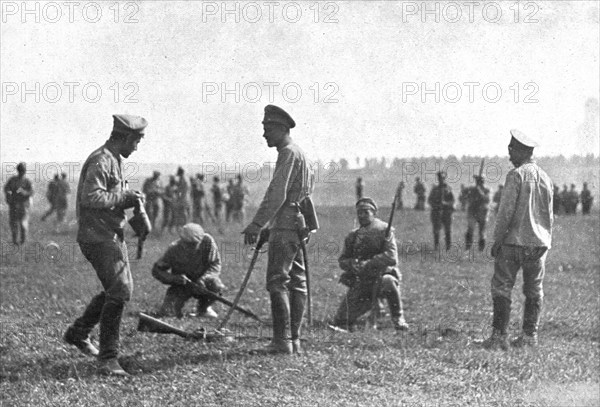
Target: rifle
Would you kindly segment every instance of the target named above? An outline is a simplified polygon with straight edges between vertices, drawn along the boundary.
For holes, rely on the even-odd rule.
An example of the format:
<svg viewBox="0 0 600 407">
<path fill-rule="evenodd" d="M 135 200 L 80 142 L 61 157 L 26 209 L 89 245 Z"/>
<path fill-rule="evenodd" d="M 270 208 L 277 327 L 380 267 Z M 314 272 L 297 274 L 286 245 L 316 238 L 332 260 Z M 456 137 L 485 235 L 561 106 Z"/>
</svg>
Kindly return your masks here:
<svg viewBox="0 0 600 407">
<path fill-rule="evenodd" d="M 268 232 L 263 232 L 269 229 L 263 229 L 259 235 L 259 239 L 254 249 L 253 257 L 252 258 L 247 272 L 242 283 L 238 292 L 233 302 L 231 307 L 226 315 L 222 321 L 219 325 L 217 329 L 219 331 L 223 329 L 232 315 L 233 311 L 237 306 L 248 282 L 253 269 L 257 260 L 259 254 L 262 247 L 268 240 Z"/>
<path fill-rule="evenodd" d="M 378 294 L 381 288 L 382 280 L 383 276 L 383 272 L 378 275 L 377 280 L 373 287 L 371 295 L 371 318 L 372 328 L 375 329 L 376 327 L 376 317 L 379 311 L 379 307 Z M 387 227 L 385 233 L 385 238 L 386 240 L 390 237 L 395 210 L 398 197 L 397 193 L 395 193 L 393 201 Z"/>
<path fill-rule="evenodd" d="M 196 293 L 203 295 L 210 298 L 210 299 L 218 301 L 228 306 L 257 321 L 261 323 L 264 323 L 258 316 L 251 311 L 236 305 L 229 300 L 219 295 L 214 293 L 194 282 L 190 282 L 191 286 Z"/>
<path fill-rule="evenodd" d="M 137 331 L 142 332 L 147 332 L 165 334 L 174 334 L 187 339 L 202 340 L 206 340 L 208 343 L 224 337 L 220 334 L 208 334 L 205 328 L 201 328 L 197 331 L 192 333 L 185 331 L 158 319 L 150 316 L 142 312 L 138 312 L 139 320 L 137 328 Z"/>
</svg>

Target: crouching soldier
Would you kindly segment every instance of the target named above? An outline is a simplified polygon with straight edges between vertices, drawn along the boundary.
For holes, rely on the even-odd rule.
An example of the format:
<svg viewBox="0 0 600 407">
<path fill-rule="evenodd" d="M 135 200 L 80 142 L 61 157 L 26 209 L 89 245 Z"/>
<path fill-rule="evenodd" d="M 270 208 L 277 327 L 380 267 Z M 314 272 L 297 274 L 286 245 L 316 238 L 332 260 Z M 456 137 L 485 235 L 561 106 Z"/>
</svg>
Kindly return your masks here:
<svg viewBox="0 0 600 407">
<path fill-rule="evenodd" d="M 402 307 L 400 287 L 401 275 L 396 266 L 398 262 L 397 246 L 393 231 L 386 237 L 387 223 L 375 217 L 377 212 L 377 204 L 370 198 L 361 198 L 356 204 L 357 216 L 360 227 L 354 230 L 346 237 L 343 251 L 338 261 L 340 266 L 344 272 L 339 281 L 349 288 L 338 309 L 332 324 L 334 328 L 351 329 L 358 318 L 372 309 L 372 298 L 374 285 L 378 283 L 379 277 L 383 274 L 378 294 L 379 298 L 387 299 L 392 322 L 396 330 L 408 330 L 408 325 L 405 321 Z"/>
<path fill-rule="evenodd" d="M 206 233 L 200 225 L 193 223 L 188 223 L 182 227 L 179 239 L 170 244 L 166 252 L 153 266 L 152 273 L 155 278 L 164 284 L 170 285 L 167 291 L 161 308 L 159 312 L 160 316 L 170 316 L 174 315 L 180 319 L 183 315 L 182 310 L 186 302 L 192 297 L 197 299 L 197 315 L 201 317 L 217 318 L 218 314 L 210 307 L 214 301 L 198 291 L 204 289 L 220 295 L 225 288 L 219 277 L 221 266 L 221 261 L 217 245 L 212 236 Z"/>
</svg>

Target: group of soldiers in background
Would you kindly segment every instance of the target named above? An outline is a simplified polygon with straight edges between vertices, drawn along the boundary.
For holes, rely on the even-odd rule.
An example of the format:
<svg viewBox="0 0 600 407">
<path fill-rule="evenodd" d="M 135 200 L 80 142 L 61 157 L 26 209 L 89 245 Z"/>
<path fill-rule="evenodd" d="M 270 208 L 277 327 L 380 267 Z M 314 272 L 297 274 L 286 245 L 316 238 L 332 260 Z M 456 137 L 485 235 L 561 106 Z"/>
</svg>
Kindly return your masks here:
<svg viewBox="0 0 600 407">
<path fill-rule="evenodd" d="M 593 198 L 586 182 L 583 182 L 583 189 L 581 193 L 577 192 L 575 184 L 571 184 L 570 191 L 565 183 L 563 186 L 563 190 L 559 192 L 559 187 L 555 185 L 553 193 L 553 209 L 555 214 L 561 213 L 570 214 L 576 214 L 578 204 L 581 203 L 581 208 L 582 214 L 586 215 L 590 213 L 591 205 L 592 207 Z"/>
<path fill-rule="evenodd" d="M 161 230 L 167 229 L 170 233 L 175 228 L 179 228 L 189 222 L 193 222 L 201 225 L 206 223 L 205 216 L 219 226 L 223 216 L 223 208 L 225 208 L 225 221 L 244 222 L 245 205 L 249 192 L 240 174 L 236 176 L 237 183 L 230 179 L 226 188 L 222 185 L 219 177 L 215 176 L 210 190 L 213 198 L 213 212 L 208 204 L 206 191 L 204 186 L 205 176 L 199 173 L 189 179 L 189 184 L 186 178 L 184 169 L 179 166 L 176 175 L 170 175 L 168 185 L 164 188 L 160 179 L 160 172 L 154 170 L 153 175 L 144 182 L 143 191 L 146 196 L 146 209 L 152 225 L 154 227 L 162 203 L 163 214 Z"/>
</svg>

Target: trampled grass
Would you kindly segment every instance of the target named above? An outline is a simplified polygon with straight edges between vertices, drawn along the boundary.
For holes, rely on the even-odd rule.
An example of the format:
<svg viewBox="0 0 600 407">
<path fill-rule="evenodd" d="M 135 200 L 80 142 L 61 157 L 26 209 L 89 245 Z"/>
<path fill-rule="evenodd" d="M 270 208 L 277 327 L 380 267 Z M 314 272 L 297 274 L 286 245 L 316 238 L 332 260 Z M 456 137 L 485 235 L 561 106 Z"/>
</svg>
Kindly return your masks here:
<svg viewBox="0 0 600 407">
<path fill-rule="evenodd" d="M 153 279 L 149 269 L 174 236 L 155 234 L 148 239 L 144 259 L 133 260 L 135 241 L 130 237 L 135 293 L 122 324 L 122 363 L 134 376 L 124 380 L 96 376 L 93 362 L 62 342 L 63 331 L 81 312 L 100 285 L 75 243 L 75 224 L 62 233 L 52 233 L 52 224 L 39 222 L 40 213 L 33 213 L 30 243 L 18 250 L 11 247 L 6 213 L 2 213 L 1 328 L 1 405 L 70 405 L 153 406 L 157 405 L 298 406 L 435 406 L 596 405 L 600 404 L 598 297 L 600 262 L 599 213 L 589 216 L 557 217 L 553 247 L 549 254 L 544 289 L 546 294 L 538 348 L 505 352 L 487 352 L 473 343 L 489 334 L 491 319 L 489 288 L 493 265 L 490 255 L 462 251 L 466 222 L 464 212 L 455 212 L 453 235 L 455 246 L 449 253 L 432 253 L 429 212 L 398 211 L 395 223 L 403 278 L 404 307 L 411 331 L 397 336 L 384 316 L 377 332 L 361 329 L 348 335 L 326 330 L 325 323 L 334 312 L 345 288 L 337 283 L 340 272 L 336 261 L 345 234 L 353 227 L 353 208 L 336 207 L 319 208 L 322 229 L 310 241 L 309 252 L 312 280 L 314 324 L 305 330 L 304 355 L 297 357 L 270 357 L 250 355 L 248 350 L 266 344 L 271 329 L 234 314 L 229 327 L 238 337 L 232 342 L 189 341 L 175 336 L 137 332 L 137 311 L 152 311 L 160 304 L 166 288 Z M 234 297 L 249 262 L 249 251 L 241 246 L 240 225 L 227 225 L 220 234 L 211 224 L 206 229 L 217 239 L 223 259 L 222 279 L 229 288 L 225 296 Z M 265 255 L 261 255 L 241 304 L 269 320 L 269 301 L 264 286 Z M 519 333 L 523 297 L 518 284 L 513 292 L 512 333 Z M 167 320 L 188 330 L 214 327 L 217 323 L 189 316 L 181 320 Z M 488 236 L 492 236 L 493 214 L 488 225 Z M 383 208 L 379 214 L 386 220 L 389 209 Z M 59 251 L 47 245 L 52 240 L 59 245 Z M 222 317 L 226 309 L 218 304 L 217 310 Z M 193 313 L 191 301 L 185 310 Z"/>
</svg>

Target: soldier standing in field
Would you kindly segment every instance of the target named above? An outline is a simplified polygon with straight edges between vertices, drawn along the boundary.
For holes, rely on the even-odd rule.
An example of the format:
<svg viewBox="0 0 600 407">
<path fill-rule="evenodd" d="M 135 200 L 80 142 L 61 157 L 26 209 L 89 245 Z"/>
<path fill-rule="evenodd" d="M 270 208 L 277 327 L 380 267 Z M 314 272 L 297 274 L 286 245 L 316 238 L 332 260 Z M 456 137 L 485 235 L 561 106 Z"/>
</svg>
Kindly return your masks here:
<svg viewBox="0 0 600 407">
<path fill-rule="evenodd" d="M 563 184 L 563 189 L 560 193 L 560 200 L 562 205 L 564 209 L 565 214 L 570 214 L 571 212 L 571 207 L 569 197 L 569 193 L 568 188 L 566 184 Z"/>
<path fill-rule="evenodd" d="M 71 192 L 70 186 L 67 178 L 67 174 L 63 172 L 57 184 L 56 193 L 57 223 L 61 225 L 64 221 L 68 207 L 68 196 Z"/>
<path fill-rule="evenodd" d="M 234 193 L 235 185 L 233 179 L 229 179 L 226 189 L 226 193 L 224 197 L 226 212 L 225 218 L 228 223 L 231 221 L 234 209 L 234 202 L 232 198 Z"/>
<path fill-rule="evenodd" d="M 295 122 L 287 112 L 277 106 L 269 105 L 264 108 L 263 128 L 267 146 L 277 148 L 278 156 L 272 179 L 263 199 L 252 221 L 243 231 L 245 244 L 254 244 L 262 229 L 266 228 L 270 231 L 269 238 L 268 263 L 266 277 L 266 287 L 270 295 L 273 330 L 272 341 L 264 351 L 270 353 L 286 354 L 301 352 L 300 335 L 307 295 L 305 260 L 302 254 L 300 239 L 306 237 L 300 235 L 296 222 L 298 215 L 298 205 L 308 202 L 311 209 L 310 196 L 314 187 L 313 183 L 314 175 L 304 152 L 290 137 L 290 129 L 295 128 Z M 303 214 L 307 220 L 316 216 L 315 212 Z M 292 342 L 288 341 L 287 330 L 289 322 Z"/>
<path fill-rule="evenodd" d="M 245 208 L 246 198 L 249 194 L 249 190 L 243 182 L 243 178 L 241 174 L 237 174 L 237 182 L 232 190 L 232 194 L 230 198 L 233 203 L 233 220 L 242 224 L 244 223 L 245 217 Z"/>
<path fill-rule="evenodd" d="M 124 376 L 128 375 L 118 362 L 119 336 L 122 315 L 125 305 L 131 298 L 133 285 L 124 233 L 126 218 L 125 210 L 141 204 L 144 195 L 139 191 L 127 190 L 122 170 L 122 158 L 127 158 L 135 151 L 144 134 L 147 122 L 143 117 L 128 115 L 114 115 L 113 130 L 109 139 L 104 145 L 92 152 L 82 167 L 77 192 L 77 212 L 79 224 L 77 239 L 82 253 L 94 268 L 104 290 L 94 296 L 82 315 L 67 330 L 64 336 L 65 341 L 81 350 L 84 354 L 98 357 L 98 371 L 102 374 Z M 90 342 L 89 336 L 94 326 L 100 323 L 100 351 Z"/>
<path fill-rule="evenodd" d="M 396 193 L 396 200 L 397 198 L 396 206 L 396 210 L 403 210 L 403 193 L 405 186 L 404 182 L 400 181 L 397 188 Z"/>
<path fill-rule="evenodd" d="M 460 206 L 461 211 L 465 211 L 467 207 L 467 202 L 468 188 L 466 188 L 464 184 L 461 184 L 460 189 L 460 193 L 458 199 Z"/>
<path fill-rule="evenodd" d="M 590 212 L 591 206 L 592 206 L 593 198 L 589 189 L 588 188 L 588 183 L 584 181 L 583 185 L 583 189 L 580 195 L 580 199 L 582 207 L 582 214 L 587 216 Z"/>
<path fill-rule="evenodd" d="M 165 253 L 153 266 L 152 275 L 162 283 L 170 286 L 167 290 L 162 306 L 159 312 L 160 316 L 170 316 L 174 315 L 180 319 L 183 315 L 182 311 L 186 302 L 191 298 L 195 298 L 197 302 L 197 317 L 218 318 L 217 314 L 211 307 L 215 300 L 208 297 L 197 290 L 191 283 L 220 296 L 225 287 L 219 277 L 221 269 L 221 260 L 217 245 L 213 237 L 204 231 L 200 225 L 193 223 L 188 223 L 182 227 L 179 239 L 171 243 Z"/>
<path fill-rule="evenodd" d="M 195 178 L 191 180 L 192 208 L 193 223 L 204 224 L 203 214 L 203 210 L 205 205 L 205 192 L 203 183 L 204 183 L 204 174 L 197 174 Z"/>
<path fill-rule="evenodd" d="M 577 213 L 577 208 L 579 201 L 579 194 L 576 190 L 576 188 L 575 184 L 571 184 L 570 189 L 567 195 L 568 197 L 568 201 L 570 209 L 570 213 L 575 214 Z"/>
<path fill-rule="evenodd" d="M 554 216 L 558 215 L 562 204 L 561 194 L 560 193 L 558 185 L 554 185 L 553 190 L 553 210 Z"/>
<path fill-rule="evenodd" d="M 168 227 L 168 231 L 172 234 L 172 228 L 175 224 L 175 217 L 174 208 L 176 204 L 177 197 L 178 191 L 178 186 L 176 178 L 173 174 L 169 178 L 169 183 L 166 187 L 163 196 L 163 218 L 162 223 L 161 232 Z"/>
<path fill-rule="evenodd" d="M 467 231 L 465 237 L 465 249 L 470 250 L 472 246 L 475 224 L 478 223 L 479 233 L 479 238 L 478 245 L 479 251 L 484 251 L 486 242 L 485 239 L 485 229 L 487 221 L 487 217 L 489 208 L 489 198 L 490 190 L 484 186 L 485 181 L 483 174 L 482 176 L 475 175 L 476 186 L 469 188 L 468 195 L 468 205 L 467 214 L 468 222 Z"/>
<path fill-rule="evenodd" d="M 13 244 L 17 245 L 26 243 L 29 226 L 29 211 L 33 190 L 31 182 L 26 176 L 26 164 L 22 162 L 17 165 L 17 175 L 10 177 L 4 187 L 5 199 L 9 207 L 9 224 L 11 231 Z"/>
<path fill-rule="evenodd" d="M 363 197 L 364 189 L 364 182 L 362 177 L 358 177 L 355 184 L 355 192 L 356 198 L 357 200 L 362 198 Z"/>
<path fill-rule="evenodd" d="M 431 220 L 433 228 L 434 244 L 436 252 L 439 248 L 439 233 L 443 226 L 445 235 L 446 250 L 450 250 L 451 244 L 451 236 L 452 214 L 454 210 L 454 196 L 450 187 L 445 181 L 447 174 L 443 171 L 437 172 L 438 181 L 438 185 L 434 186 L 428 198 L 428 202 L 431 208 Z"/>
<path fill-rule="evenodd" d="M 49 183 L 47 188 L 46 197 L 50 205 L 49 210 L 45 212 L 41 218 L 42 222 L 46 220 L 52 213 L 56 211 L 56 192 L 58 184 L 60 180 L 58 172 Z"/>
<path fill-rule="evenodd" d="M 145 208 L 151 223 L 152 227 L 154 228 L 156 219 L 160 208 L 160 201 L 164 191 L 163 190 L 162 183 L 160 180 L 160 175 L 161 175 L 159 171 L 153 171 L 152 177 L 145 180 L 142 190 L 146 197 L 146 201 Z"/>
<path fill-rule="evenodd" d="M 509 159 L 515 168 L 509 171 L 506 177 L 503 197 L 501 202 L 494 233 L 494 243 L 491 254 L 495 259 L 491 288 L 493 307 L 492 335 L 482 343 L 484 348 L 508 350 L 508 330 L 511 308 L 511 295 L 518 271 L 523 269 L 523 291 L 525 298 L 522 333 L 511 345 L 517 347 L 538 345 L 537 333 L 543 300 L 543 284 L 546 255 L 551 246 L 553 218 L 553 185 L 551 180 L 542 168 L 532 159 L 533 149 L 538 146 L 535 141 L 517 130 L 511 130 L 511 139 L 508 147 Z"/>
<path fill-rule="evenodd" d="M 401 274 L 397 267 L 398 263 L 397 246 L 393 231 L 386 237 L 387 223 L 377 218 L 377 206 L 374 200 L 366 197 L 359 200 L 356 204 L 357 217 L 360 227 L 354 230 L 345 238 L 343 251 L 338 260 L 339 266 L 344 272 L 340 278 L 340 282 L 349 288 L 339 307 L 332 323 L 333 328 L 351 330 L 358 318 L 372 310 L 373 292 L 374 286 L 382 275 L 380 289 L 377 296 L 387 299 L 393 325 L 396 330 L 408 330 L 408 325 L 405 320 L 402 307 L 400 287 Z"/>
<path fill-rule="evenodd" d="M 417 197 L 417 198 L 414 210 L 424 211 L 425 209 L 425 203 L 426 189 L 424 185 L 421 181 L 419 177 L 415 179 L 416 183 L 413 190 Z"/>
<path fill-rule="evenodd" d="M 495 213 L 497 214 L 501 200 L 502 197 L 503 185 L 499 183 L 498 188 L 493 197 L 494 209 Z"/>
<path fill-rule="evenodd" d="M 214 214 L 215 218 L 215 222 L 219 225 L 222 217 L 223 205 L 223 189 L 220 183 L 220 178 L 217 176 L 213 176 L 213 184 L 211 190 L 213 196 Z"/>
</svg>

